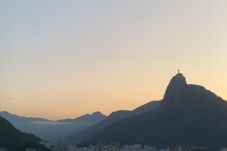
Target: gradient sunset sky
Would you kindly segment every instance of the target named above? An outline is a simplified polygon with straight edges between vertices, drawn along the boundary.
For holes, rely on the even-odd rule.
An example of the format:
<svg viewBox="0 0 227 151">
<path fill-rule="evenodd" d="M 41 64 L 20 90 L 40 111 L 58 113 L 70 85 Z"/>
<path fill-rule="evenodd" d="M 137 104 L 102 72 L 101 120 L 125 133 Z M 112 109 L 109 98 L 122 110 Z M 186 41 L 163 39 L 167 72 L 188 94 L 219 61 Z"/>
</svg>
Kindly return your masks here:
<svg viewBox="0 0 227 151">
<path fill-rule="evenodd" d="M 27 0 L 6 0 L 0 2 L 0 111 L 5 110 L 20 115 L 42 117 L 53 119 L 76 117 L 83 114 L 100 111 L 106 114 L 119 109 L 132 109 L 149 101 L 162 99 L 167 85 L 171 77 L 176 74 L 179 68 L 186 77 L 188 82 L 203 85 L 225 99 L 227 99 L 227 0 L 221 0 L 109 0 L 39 0 L 35 1 Z"/>
</svg>

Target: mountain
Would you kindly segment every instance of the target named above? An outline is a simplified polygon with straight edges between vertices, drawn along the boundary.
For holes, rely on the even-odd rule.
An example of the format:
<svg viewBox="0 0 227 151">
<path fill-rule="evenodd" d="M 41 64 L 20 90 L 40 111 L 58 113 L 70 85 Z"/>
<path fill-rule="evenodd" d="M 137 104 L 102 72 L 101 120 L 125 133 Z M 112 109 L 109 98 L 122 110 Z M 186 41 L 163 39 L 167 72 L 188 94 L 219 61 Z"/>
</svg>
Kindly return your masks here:
<svg viewBox="0 0 227 151">
<path fill-rule="evenodd" d="M 121 110 L 113 112 L 105 119 L 102 121 L 90 127 L 89 127 L 78 133 L 75 133 L 65 138 L 65 141 L 70 142 L 79 142 L 87 139 L 95 134 L 100 131 L 104 129 L 115 122 L 122 119 L 137 115 L 141 114 L 154 110 L 158 109 L 159 105 L 160 105 L 160 101 L 152 101 L 139 107 L 131 111 L 125 110 Z"/>
<path fill-rule="evenodd" d="M 38 149 L 36 150 L 45 151 L 49 151 L 44 146 L 40 145 L 40 139 L 37 137 L 33 135 L 29 134 L 23 133 L 15 128 L 15 127 L 6 120 L 4 118 L 0 117 L 0 146 L 4 146 L 8 148 L 9 151 L 16 151 L 25 150 L 25 148 L 30 147 Z"/>
<path fill-rule="evenodd" d="M 77 118 L 71 119 L 66 119 L 58 120 L 58 122 L 72 122 L 77 123 L 75 122 L 79 123 L 90 124 L 95 124 L 105 119 L 106 117 L 105 115 L 100 112 L 93 112 L 95 113 L 83 115 Z"/>
<path fill-rule="evenodd" d="M 116 121 L 100 131 L 89 137 L 86 141 L 94 143 L 101 142 L 117 141 L 121 144 L 133 144 L 138 143 L 163 147 L 170 146 L 177 146 L 181 145 L 186 146 L 206 146 L 211 148 L 211 150 L 215 150 L 220 147 L 227 146 L 227 105 L 226 101 L 216 95 L 212 92 L 199 85 L 187 84 L 185 77 L 180 72 L 171 79 L 171 80 L 167 88 L 163 99 L 161 102 L 160 107 L 156 110 L 133 116 Z"/>
<path fill-rule="evenodd" d="M 65 137 L 73 133 L 78 132 L 105 119 L 105 115 L 101 114 L 100 112 L 96 112 L 92 114 L 90 114 L 84 115 L 74 119 L 64 119 L 57 121 L 52 121 L 47 119 L 39 118 L 25 117 L 12 114 L 5 111 L 1 112 L 0 111 L 0 116 L 1 116 L 6 119 L 14 125 L 15 127 L 24 132 L 30 133 L 35 135 L 45 140 L 56 141 Z"/>
<path fill-rule="evenodd" d="M 35 122 L 42 122 L 40 121 L 45 122 L 46 122 L 50 121 L 48 119 L 40 118 L 26 117 L 20 116 L 13 114 L 10 113 L 6 111 L 2 111 L 1 113 L 0 111 L 0 116 L 4 117 L 6 119 L 11 122 L 16 123 L 23 123 L 32 122 L 30 121 Z"/>
</svg>

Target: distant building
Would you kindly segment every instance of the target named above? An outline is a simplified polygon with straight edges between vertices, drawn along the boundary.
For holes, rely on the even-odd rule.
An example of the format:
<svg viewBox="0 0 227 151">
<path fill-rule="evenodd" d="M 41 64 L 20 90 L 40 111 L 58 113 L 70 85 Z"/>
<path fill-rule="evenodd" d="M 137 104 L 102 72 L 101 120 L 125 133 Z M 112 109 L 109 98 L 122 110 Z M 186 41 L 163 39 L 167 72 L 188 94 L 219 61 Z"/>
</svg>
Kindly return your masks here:
<svg viewBox="0 0 227 151">
<path fill-rule="evenodd" d="M 7 151 L 7 148 L 3 147 L 0 147 L 0 151 Z"/>
<path fill-rule="evenodd" d="M 191 150 L 189 151 L 208 151 L 208 148 L 206 147 L 191 147 Z"/>
<path fill-rule="evenodd" d="M 132 145 L 124 145 L 122 149 L 124 151 L 140 151 L 142 149 L 142 145 L 140 144 L 136 144 Z"/>
<path fill-rule="evenodd" d="M 52 146 L 50 142 L 51 141 L 43 140 L 39 143 L 41 144 L 48 148 L 49 149 L 51 149 L 51 145 Z"/>
<path fill-rule="evenodd" d="M 190 150 L 182 146 L 177 146 L 179 147 L 169 147 L 168 146 L 167 151 L 188 151 Z"/>
<path fill-rule="evenodd" d="M 178 147 L 169 147 L 168 146 L 167 151 L 178 151 Z"/>
<path fill-rule="evenodd" d="M 36 151 L 36 149 L 32 148 L 27 148 L 26 151 Z"/>
<path fill-rule="evenodd" d="M 143 148 L 143 151 L 157 151 L 157 148 L 153 146 L 149 146 L 145 145 Z"/>
<path fill-rule="evenodd" d="M 227 148 L 223 148 L 219 151 L 227 151 Z"/>
</svg>

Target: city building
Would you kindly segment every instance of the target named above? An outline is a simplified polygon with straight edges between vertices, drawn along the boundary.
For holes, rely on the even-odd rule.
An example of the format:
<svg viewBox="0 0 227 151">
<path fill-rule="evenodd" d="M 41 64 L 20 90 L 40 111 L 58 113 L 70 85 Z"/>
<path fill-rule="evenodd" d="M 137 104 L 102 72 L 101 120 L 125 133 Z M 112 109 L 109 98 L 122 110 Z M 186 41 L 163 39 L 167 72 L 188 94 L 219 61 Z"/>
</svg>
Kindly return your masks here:
<svg viewBox="0 0 227 151">
<path fill-rule="evenodd" d="M 36 151 L 36 149 L 32 148 L 27 148 L 26 151 Z"/>
<path fill-rule="evenodd" d="M 221 151 L 227 151 L 227 148 L 223 148 L 221 149 L 219 150 Z"/>
<path fill-rule="evenodd" d="M 49 149 L 51 149 L 51 145 L 52 146 L 50 142 L 50 141 L 43 140 L 39 142 L 41 143 L 39 144 L 41 144 L 48 148 Z"/>
<path fill-rule="evenodd" d="M 7 151 L 7 148 L 3 147 L 0 147 L 0 151 Z"/>
<path fill-rule="evenodd" d="M 191 147 L 191 150 L 189 151 L 208 151 L 208 148 L 206 147 Z"/>
</svg>

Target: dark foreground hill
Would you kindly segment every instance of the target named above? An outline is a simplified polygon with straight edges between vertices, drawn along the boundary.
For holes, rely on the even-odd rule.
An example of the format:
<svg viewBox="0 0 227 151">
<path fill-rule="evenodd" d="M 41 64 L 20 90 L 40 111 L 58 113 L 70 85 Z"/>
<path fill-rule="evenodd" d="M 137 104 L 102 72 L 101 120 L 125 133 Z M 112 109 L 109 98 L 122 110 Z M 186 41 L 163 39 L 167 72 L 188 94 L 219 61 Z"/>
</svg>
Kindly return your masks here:
<svg viewBox="0 0 227 151">
<path fill-rule="evenodd" d="M 48 149 L 41 145 L 40 144 L 40 139 L 37 137 L 36 136 L 24 133 L 23 133 L 15 128 L 14 128 L 12 124 L 11 124 L 6 120 L 4 118 L 0 117 L 0 146 L 8 148 L 9 151 L 23 151 L 27 148 L 35 148 L 39 151 L 48 151 Z"/>
<path fill-rule="evenodd" d="M 88 139 L 86 141 L 95 143 L 100 142 L 118 141 L 122 144 L 133 144 L 138 143 L 163 147 L 168 146 L 176 146 L 180 145 L 187 146 L 206 146 L 211 148 L 214 150 L 220 147 L 227 146 L 227 102 L 202 86 L 187 84 L 184 76 L 179 73 L 171 79 L 166 91 L 165 95 L 159 108 L 156 110 L 117 121 L 98 132 Z"/>
</svg>

